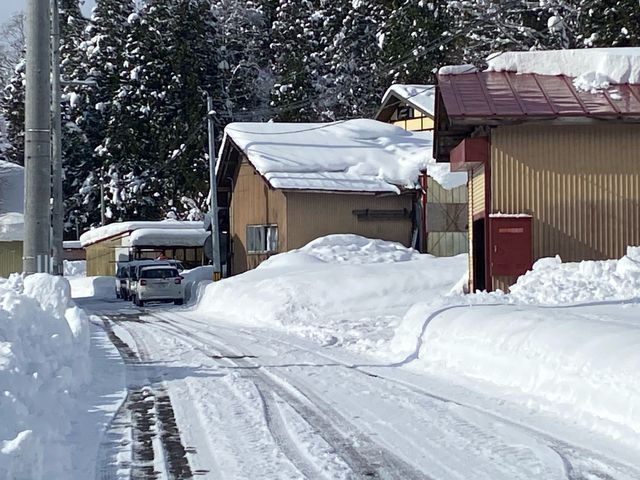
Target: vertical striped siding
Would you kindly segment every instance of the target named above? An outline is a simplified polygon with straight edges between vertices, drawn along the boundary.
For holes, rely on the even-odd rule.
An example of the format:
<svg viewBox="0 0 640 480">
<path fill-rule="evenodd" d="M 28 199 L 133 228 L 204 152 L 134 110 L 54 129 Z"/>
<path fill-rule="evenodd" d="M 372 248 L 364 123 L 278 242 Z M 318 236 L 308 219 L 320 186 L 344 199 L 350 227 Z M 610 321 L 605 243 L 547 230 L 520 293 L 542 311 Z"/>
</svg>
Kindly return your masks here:
<svg viewBox="0 0 640 480">
<path fill-rule="evenodd" d="M 23 251 L 23 241 L 7 241 L 5 242 L 0 242 L 0 276 L 6 278 L 12 273 L 19 273 L 23 271 L 23 263 L 22 259 Z"/>
<path fill-rule="evenodd" d="M 544 126 L 520 126 L 498 127 L 492 132 L 491 145 L 492 189 L 492 212 L 515 213 L 527 213 L 533 215 L 533 249 L 534 259 L 558 254 L 565 260 L 618 258 L 624 254 L 626 246 L 640 244 L 640 232 L 638 222 L 640 215 L 640 125 L 617 125 Z"/>
</svg>

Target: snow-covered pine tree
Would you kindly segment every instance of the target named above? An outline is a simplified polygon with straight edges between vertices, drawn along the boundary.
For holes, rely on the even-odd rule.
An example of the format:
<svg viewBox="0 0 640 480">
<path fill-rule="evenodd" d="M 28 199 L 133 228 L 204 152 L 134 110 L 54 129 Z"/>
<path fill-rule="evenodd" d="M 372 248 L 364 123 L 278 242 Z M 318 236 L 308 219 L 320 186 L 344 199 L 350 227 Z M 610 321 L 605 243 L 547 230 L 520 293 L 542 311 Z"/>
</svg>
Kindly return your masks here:
<svg viewBox="0 0 640 480">
<path fill-rule="evenodd" d="M 341 23 L 346 13 L 346 5 L 352 3 L 345 0 L 281 0 L 275 12 L 275 20 L 272 26 L 272 41 L 270 49 L 273 60 L 273 70 L 276 83 L 272 91 L 272 103 L 276 117 L 284 121 L 314 121 L 332 118 L 331 106 L 335 103 L 326 90 L 331 87 L 332 77 L 328 60 L 334 40 L 341 30 Z"/>
<path fill-rule="evenodd" d="M 146 4 L 138 14 L 129 19 L 131 24 L 125 47 L 123 66 L 120 76 L 120 86 L 113 99 L 114 114 L 109 120 L 115 131 L 98 147 L 97 152 L 104 160 L 111 192 L 108 206 L 116 219 L 159 219 L 171 212 L 181 215 L 188 211 L 193 211 L 193 205 L 204 203 L 208 182 L 208 163 L 206 157 L 206 106 L 203 92 L 207 86 L 216 84 L 214 75 L 219 61 L 215 24 L 209 0 L 155 0 Z"/>
<path fill-rule="evenodd" d="M 16 66 L 8 84 L 4 89 L 0 98 L 0 105 L 1 113 L 6 122 L 6 135 L 5 139 L 6 143 L 2 150 L 1 159 L 24 166 L 24 127 L 25 117 L 24 106 L 25 96 L 26 62 L 23 60 Z"/>
</svg>

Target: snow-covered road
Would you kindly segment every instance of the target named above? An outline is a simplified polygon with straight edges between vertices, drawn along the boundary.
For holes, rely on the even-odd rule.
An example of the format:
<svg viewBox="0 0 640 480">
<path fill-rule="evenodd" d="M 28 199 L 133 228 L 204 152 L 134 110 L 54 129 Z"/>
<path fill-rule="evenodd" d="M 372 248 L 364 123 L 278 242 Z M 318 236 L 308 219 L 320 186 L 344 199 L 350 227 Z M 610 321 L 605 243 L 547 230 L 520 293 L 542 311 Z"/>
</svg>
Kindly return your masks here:
<svg viewBox="0 0 640 480">
<path fill-rule="evenodd" d="M 88 299 L 79 304 L 102 319 L 104 327 L 125 360 L 129 394 L 111 424 L 98 454 L 97 478 L 150 478 L 273 479 L 319 478 L 472 479 L 640 479 L 640 471 L 624 452 L 618 452 L 586 431 L 559 422 L 557 418 L 522 410 L 505 399 L 489 398 L 459 386 L 395 365 L 384 365 L 340 348 L 325 347 L 277 330 L 234 325 L 204 317 L 204 313 L 162 306 L 138 310 L 117 302 L 103 302 Z"/>
</svg>

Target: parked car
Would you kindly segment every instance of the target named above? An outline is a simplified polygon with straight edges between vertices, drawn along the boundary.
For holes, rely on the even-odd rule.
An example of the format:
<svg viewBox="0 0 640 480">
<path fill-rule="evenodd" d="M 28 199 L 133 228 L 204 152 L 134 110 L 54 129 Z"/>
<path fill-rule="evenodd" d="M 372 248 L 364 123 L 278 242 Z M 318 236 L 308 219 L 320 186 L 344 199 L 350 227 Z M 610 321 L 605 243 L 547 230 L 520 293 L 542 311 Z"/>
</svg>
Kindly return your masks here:
<svg viewBox="0 0 640 480">
<path fill-rule="evenodd" d="M 135 288 L 135 283 L 137 276 L 137 271 L 140 266 L 146 265 L 163 264 L 150 259 L 146 259 L 142 260 L 135 260 L 122 263 L 124 269 L 123 276 L 124 284 L 121 293 L 121 298 L 128 300 L 132 299 Z"/>
<path fill-rule="evenodd" d="M 142 306 L 149 301 L 172 301 L 177 305 L 182 305 L 184 301 L 184 287 L 182 283 L 183 277 L 181 277 L 176 267 L 170 264 L 160 265 L 144 265 L 139 268 L 133 301 L 138 306 Z"/>
<path fill-rule="evenodd" d="M 129 269 L 126 263 L 119 263 L 117 267 L 116 275 L 115 280 L 115 286 L 116 298 L 128 299 L 127 286 L 128 273 Z"/>
</svg>

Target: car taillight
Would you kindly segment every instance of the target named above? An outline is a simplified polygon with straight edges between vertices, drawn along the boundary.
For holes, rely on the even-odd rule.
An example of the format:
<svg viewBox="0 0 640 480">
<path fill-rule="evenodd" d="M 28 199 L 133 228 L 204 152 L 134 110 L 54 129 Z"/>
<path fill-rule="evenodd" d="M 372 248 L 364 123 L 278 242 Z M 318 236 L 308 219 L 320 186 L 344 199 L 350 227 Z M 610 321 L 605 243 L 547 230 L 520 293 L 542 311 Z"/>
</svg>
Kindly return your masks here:
<svg viewBox="0 0 640 480">
<path fill-rule="evenodd" d="M 147 284 L 146 280 L 142 279 L 144 280 L 140 280 L 140 284 L 141 286 L 145 286 Z"/>
<path fill-rule="evenodd" d="M 176 278 L 174 281 L 175 284 L 181 284 L 181 280 L 180 278 Z"/>
</svg>

